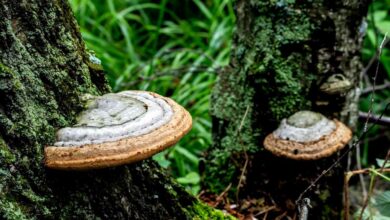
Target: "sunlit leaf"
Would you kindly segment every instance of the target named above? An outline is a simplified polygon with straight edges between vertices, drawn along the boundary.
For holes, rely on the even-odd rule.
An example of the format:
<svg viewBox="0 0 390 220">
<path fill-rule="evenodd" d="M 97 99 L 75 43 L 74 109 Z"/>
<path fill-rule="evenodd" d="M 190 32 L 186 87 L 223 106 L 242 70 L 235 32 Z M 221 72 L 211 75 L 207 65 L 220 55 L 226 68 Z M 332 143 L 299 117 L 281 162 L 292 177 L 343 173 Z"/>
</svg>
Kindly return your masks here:
<svg viewBox="0 0 390 220">
<path fill-rule="evenodd" d="M 200 177 L 198 173 L 194 172 L 191 172 L 186 175 L 186 176 L 175 179 L 180 183 L 183 184 L 198 184 L 200 181 Z"/>
<path fill-rule="evenodd" d="M 381 215 L 385 216 L 390 217 L 390 191 L 386 191 L 376 196 L 375 201 L 375 206 L 379 211 L 381 214 Z"/>
<path fill-rule="evenodd" d="M 385 160 L 380 159 L 376 159 L 376 161 L 379 167 L 382 167 L 385 161 Z M 389 168 L 390 166 L 390 161 L 387 161 L 384 167 L 387 168 Z"/>
</svg>

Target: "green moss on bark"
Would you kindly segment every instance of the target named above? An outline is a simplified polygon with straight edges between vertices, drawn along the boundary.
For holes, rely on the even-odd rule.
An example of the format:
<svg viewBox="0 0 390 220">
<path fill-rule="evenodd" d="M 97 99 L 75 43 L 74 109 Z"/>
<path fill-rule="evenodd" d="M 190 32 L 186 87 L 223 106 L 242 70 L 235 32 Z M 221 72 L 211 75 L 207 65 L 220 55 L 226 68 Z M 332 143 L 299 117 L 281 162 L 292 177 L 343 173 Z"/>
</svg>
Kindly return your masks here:
<svg viewBox="0 0 390 220">
<path fill-rule="evenodd" d="M 235 46 L 232 53 L 231 65 L 220 78 L 213 92 L 211 112 L 216 119 L 214 124 L 215 144 L 210 156 L 212 165 L 208 167 L 206 177 L 207 186 L 214 191 L 222 191 L 228 183 L 238 181 L 234 178 L 238 175 L 241 159 L 240 152 L 245 151 L 253 153 L 260 151 L 259 143 L 264 134 L 269 131 L 262 126 L 267 120 L 261 122 L 260 117 L 271 118 L 276 122 L 297 110 L 310 108 L 311 103 L 308 97 L 310 88 L 315 76 L 309 68 L 308 63 L 311 59 L 311 50 L 309 44 L 312 32 L 314 28 L 311 20 L 303 9 L 293 5 L 294 1 L 252 1 L 248 3 L 239 0 L 236 4 L 238 22 L 234 40 Z"/>
<path fill-rule="evenodd" d="M 0 67 L 0 219 L 190 219 L 198 214 L 193 209 L 195 203 L 199 203 L 195 198 L 178 186 L 150 160 L 132 165 L 100 170 L 81 172 L 64 172 L 45 169 L 43 162 L 44 158 L 43 153 L 44 146 L 54 142 L 56 129 L 74 124 L 77 115 L 83 108 L 84 104 L 82 98 L 84 94 L 99 95 L 110 91 L 102 69 L 92 65 L 67 0 L 43 1 L 0 1 Z M 198 208 L 199 214 L 202 209 Z"/>
<path fill-rule="evenodd" d="M 195 202 L 192 208 L 189 212 L 193 213 L 189 215 L 194 216 L 192 219 L 195 220 L 211 220 L 209 219 L 216 220 L 235 220 L 236 218 L 222 211 L 214 209 L 200 202 Z"/>
</svg>

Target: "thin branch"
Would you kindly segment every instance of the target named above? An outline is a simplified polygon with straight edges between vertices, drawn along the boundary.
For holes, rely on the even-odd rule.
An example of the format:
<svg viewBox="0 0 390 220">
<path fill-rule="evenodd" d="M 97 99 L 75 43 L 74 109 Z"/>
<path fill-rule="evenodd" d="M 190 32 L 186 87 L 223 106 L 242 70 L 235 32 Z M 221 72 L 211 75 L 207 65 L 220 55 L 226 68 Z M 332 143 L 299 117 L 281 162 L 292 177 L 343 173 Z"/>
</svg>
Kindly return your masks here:
<svg viewBox="0 0 390 220">
<path fill-rule="evenodd" d="M 232 185 L 231 182 L 220 195 L 218 195 L 217 199 L 216 197 L 216 202 L 213 206 L 214 208 L 218 206 L 227 192 L 229 191 Z"/>
<path fill-rule="evenodd" d="M 242 143 L 241 134 L 241 130 L 244 124 L 244 122 L 246 118 L 250 108 L 250 106 L 248 105 L 245 112 L 243 117 L 240 123 L 239 127 L 237 131 L 237 135 L 239 138 L 240 143 L 243 147 L 245 159 L 245 162 L 241 173 L 237 187 L 236 198 L 236 203 L 238 203 L 239 195 L 240 188 L 246 171 L 249 160 L 248 154 L 247 154 L 245 145 Z"/>
<path fill-rule="evenodd" d="M 374 17 L 374 13 L 373 8 L 372 6 L 370 9 L 370 20 L 372 24 L 371 24 L 374 28 L 373 27 L 375 37 L 375 41 L 374 44 L 375 48 L 378 48 L 378 31 Z M 363 74 L 365 77 L 367 72 L 373 64 L 376 59 L 377 61 L 378 55 L 378 49 L 375 53 L 375 54 L 370 60 L 366 67 L 363 70 L 360 75 L 360 79 L 364 78 L 363 77 Z"/>
<path fill-rule="evenodd" d="M 347 172 L 347 174 L 351 174 L 350 178 L 351 177 L 354 176 L 352 175 L 361 174 L 367 174 L 371 172 L 373 170 L 370 168 L 366 168 L 364 169 L 356 170 Z M 381 168 L 374 170 L 381 173 L 385 173 L 390 172 L 390 168 L 384 168 L 382 171 L 382 165 Z M 348 180 L 349 182 L 349 179 Z"/>
<path fill-rule="evenodd" d="M 348 172 L 344 174 L 344 220 L 349 220 L 349 188 L 349 183 L 348 185 L 349 180 L 352 175 L 350 172 Z"/>
<path fill-rule="evenodd" d="M 359 174 L 359 178 L 362 190 L 363 198 L 366 198 L 368 194 L 366 189 L 366 185 L 364 179 L 363 174 Z M 361 160 L 360 148 L 360 144 L 357 144 L 356 151 L 356 161 L 357 167 L 358 169 L 362 169 Z"/>
<path fill-rule="evenodd" d="M 275 209 L 276 209 L 278 208 L 274 205 L 272 206 L 271 206 L 253 215 L 253 217 L 255 217 L 269 212 Z"/>
<path fill-rule="evenodd" d="M 379 116 L 377 115 L 371 115 L 371 116 L 366 112 L 359 111 L 359 118 L 365 120 L 366 122 L 368 118 L 368 122 L 374 123 L 374 122 L 380 125 L 390 126 L 390 117 L 384 116 L 382 116 L 379 120 Z"/>
<path fill-rule="evenodd" d="M 375 88 L 375 91 L 378 91 L 383 90 L 389 88 L 390 88 L 390 82 L 386 81 L 385 83 L 381 85 L 377 85 Z M 373 86 L 372 86 L 365 88 L 361 93 L 361 95 L 365 95 L 370 93 L 374 91 L 374 90 Z"/>
<path fill-rule="evenodd" d="M 236 203 L 238 203 L 239 198 L 239 194 L 242 182 L 244 178 L 249 160 L 249 158 L 246 152 L 246 150 L 244 150 L 244 154 L 245 158 L 244 167 L 243 165 L 242 171 L 240 176 L 239 181 L 237 185 L 236 199 Z"/>
<path fill-rule="evenodd" d="M 386 33 L 379 47 L 378 51 L 378 61 L 376 67 L 375 74 L 373 80 L 373 89 L 370 98 L 370 104 L 369 108 L 368 115 L 366 122 L 364 126 L 364 131 L 368 130 L 367 129 L 367 125 L 370 119 L 370 117 L 372 113 L 373 106 L 375 94 L 376 86 L 376 80 L 378 75 L 380 62 L 380 58 L 382 53 L 382 49 L 387 37 L 387 33 Z"/>
</svg>

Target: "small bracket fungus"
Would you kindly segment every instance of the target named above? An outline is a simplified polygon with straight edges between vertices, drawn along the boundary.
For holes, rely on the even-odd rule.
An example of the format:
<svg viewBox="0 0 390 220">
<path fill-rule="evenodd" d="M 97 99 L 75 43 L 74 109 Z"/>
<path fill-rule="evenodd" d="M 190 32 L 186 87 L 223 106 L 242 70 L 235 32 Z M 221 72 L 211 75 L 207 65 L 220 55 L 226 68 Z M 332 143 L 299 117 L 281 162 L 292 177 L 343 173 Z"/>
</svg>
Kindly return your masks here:
<svg viewBox="0 0 390 220">
<path fill-rule="evenodd" d="M 57 133 L 57 142 L 52 146 L 45 147 L 45 165 L 50 168 L 57 169 L 82 170 L 108 167 L 131 163 L 145 159 L 157 153 L 174 144 L 190 130 L 192 125 L 192 120 L 190 114 L 182 107 L 169 98 L 163 97 L 154 93 L 142 91 L 126 91 L 115 94 L 106 94 L 100 97 L 96 97 L 88 102 L 87 110 L 81 113 L 77 120 L 77 124 L 72 127 L 62 128 Z"/>
<path fill-rule="evenodd" d="M 331 155 L 344 147 L 348 143 L 352 136 L 351 130 L 338 120 L 330 120 L 323 116 L 322 114 L 309 111 L 299 111 L 291 116 L 287 119 L 283 119 L 278 129 L 266 137 L 264 141 L 264 147 L 275 155 L 297 160 L 314 160 L 330 156 Z"/>
<path fill-rule="evenodd" d="M 352 84 L 349 79 L 344 76 L 343 74 L 334 74 L 329 77 L 326 80 L 320 87 L 320 91 L 322 92 L 330 95 L 339 94 L 346 92 L 351 88 L 352 88 Z"/>
</svg>

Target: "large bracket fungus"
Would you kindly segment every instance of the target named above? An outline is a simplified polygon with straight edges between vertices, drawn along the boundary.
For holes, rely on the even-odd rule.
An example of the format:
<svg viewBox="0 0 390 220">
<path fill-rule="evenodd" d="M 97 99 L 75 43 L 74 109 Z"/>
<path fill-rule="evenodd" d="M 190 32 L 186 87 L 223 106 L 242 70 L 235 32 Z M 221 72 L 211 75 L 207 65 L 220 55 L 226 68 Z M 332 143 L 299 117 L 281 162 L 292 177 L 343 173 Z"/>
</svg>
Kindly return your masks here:
<svg viewBox="0 0 390 220">
<path fill-rule="evenodd" d="M 192 120 L 190 115 L 186 110 L 171 99 L 159 95 L 151 92 L 139 91 L 126 91 L 115 94 L 107 94 L 90 100 L 86 110 L 81 113 L 77 121 L 78 123 L 72 127 L 62 128 L 57 133 L 57 142 L 52 146 L 45 147 L 45 165 L 50 168 L 57 169 L 82 170 L 108 167 L 131 163 L 147 158 L 157 153 L 174 144 L 190 130 L 192 125 Z"/>
<path fill-rule="evenodd" d="M 341 122 L 337 120 L 330 120 L 321 114 L 309 111 L 299 111 L 291 116 L 287 119 L 283 119 L 278 129 L 266 137 L 264 141 L 264 147 L 275 155 L 297 160 L 314 160 L 330 156 L 344 147 L 350 140 L 352 136 L 351 130 Z"/>
</svg>

